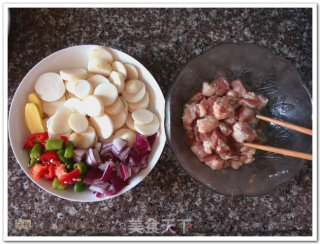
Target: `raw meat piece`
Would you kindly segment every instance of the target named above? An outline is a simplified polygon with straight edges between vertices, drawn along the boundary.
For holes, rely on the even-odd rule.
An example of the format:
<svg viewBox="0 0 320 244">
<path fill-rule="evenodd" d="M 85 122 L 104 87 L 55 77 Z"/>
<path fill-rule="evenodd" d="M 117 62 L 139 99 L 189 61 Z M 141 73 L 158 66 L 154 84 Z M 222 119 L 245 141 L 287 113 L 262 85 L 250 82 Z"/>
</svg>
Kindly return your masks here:
<svg viewBox="0 0 320 244">
<path fill-rule="evenodd" d="M 233 80 L 230 85 L 228 81 L 225 77 L 219 77 L 210 84 L 206 82 L 203 82 L 202 91 L 195 94 L 187 103 L 184 108 L 183 118 L 183 123 L 186 133 L 191 145 L 191 149 L 200 160 L 214 170 L 220 170 L 227 167 L 231 167 L 237 169 L 244 164 L 248 164 L 254 161 L 254 155 L 256 150 L 243 146 L 242 142 L 250 142 L 254 140 L 259 143 L 263 142 L 265 139 L 260 130 L 254 131 L 252 127 L 257 126 L 255 116 L 256 110 L 261 109 L 266 105 L 268 99 L 254 93 L 246 91 L 245 87 L 239 79 Z"/>
<path fill-rule="evenodd" d="M 255 118 L 255 114 L 253 110 L 245 106 L 242 106 L 238 108 L 237 111 L 238 120 L 241 121 L 248 122 Z"/>
<path fill-rule="evenodd" d="M 215 80 L 214 80 L 212 84 L 215 89 L 216 89 L 216 93 L 218 96 L 222 96 L 225 95 L 230 88 L 229 81 L 224 77 L 220 77 Z"/>
<path fill-rule="evenodd" d="M 206 117 L 201 119 L 198 119 L 197 122 L 198 131 L 201 133 L 211 132 L 213 130 L 217 127 L 218 127 L 219 123 L 217 119 L 211 115 L 210 115 Z"/>
<path fill-rule="evenodd" d="M 209 97 L 215 94 L 216 90 L 215 87 L 207 82 L 204 82 L 203 85 L 202 90 L 202 94 L 205 96 Z"/>
<path fill-rule="evenodd" d="M 238 122 L 233 125 L 233 131 L 232 135 L 235 140 L 240 143 L 247 142 L 251 142 L 255 139 L 256 135 L 256 134 L 250 127 L 246 122 Z"/>
</svg>

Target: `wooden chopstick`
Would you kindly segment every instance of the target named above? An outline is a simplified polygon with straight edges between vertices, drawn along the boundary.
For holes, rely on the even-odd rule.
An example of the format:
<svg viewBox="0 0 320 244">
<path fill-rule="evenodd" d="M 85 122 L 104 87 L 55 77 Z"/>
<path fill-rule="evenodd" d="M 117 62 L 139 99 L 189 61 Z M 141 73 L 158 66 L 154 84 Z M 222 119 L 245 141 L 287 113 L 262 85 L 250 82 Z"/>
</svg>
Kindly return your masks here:
<svg viewBox="0 0 320 244">
<path fill-rule="evenodd" d="M 289 129 L 300 132 L 306 134 L 313 136 L 312 135 L 312 131 L 313 130 L 306 128 L 296 125 L 282 121 L 274 119 L 261 115 L 256 114 L 258 115 L 255 116 L 259 119 L 276 124 Z"/>
<path fill-rule="evenodd" d="M 280 148 L 268 146 L 258 144 L 248 143 L 243 143 L 245 146 L 261 150 L 275 153 L 282 154 L 288 156 L 310 160 L 312 160 L 312 154 L 310 154 L 294 151 Z"/>
</svg>

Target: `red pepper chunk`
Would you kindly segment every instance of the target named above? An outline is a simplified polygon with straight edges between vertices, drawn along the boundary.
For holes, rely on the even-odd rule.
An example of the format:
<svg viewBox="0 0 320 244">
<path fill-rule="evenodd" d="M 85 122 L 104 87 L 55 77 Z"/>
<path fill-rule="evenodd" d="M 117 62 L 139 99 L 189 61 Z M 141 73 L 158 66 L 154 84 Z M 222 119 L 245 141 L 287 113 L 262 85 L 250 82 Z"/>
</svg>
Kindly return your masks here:
<svg viewBox="0 0 320 244">
<path fill-rule="evenodd" d="M 55 167 L 55 168 L 54 172 L 60 182 L 63 186 L 65 186 L 69 184 L 73 184 L 77 182 L 80 178 L 80 172 L 79 168 L 77 168 L 72 171 L 68 173 L 67 172 L 64 166 L 62 164 L 60 165 Z"/>
<path fill-rule="evenodd" d="M 58 137 L 63 140 L 64 140 L 65 143 L 68 139 L 68 138 L 69 137 L 63 136 Z"/>
<path fill-rule="evenodd" d="M 35 133 L 31 135 L 28 136 L 24 145 L 23 150 L 26 150 L 32 147 L 37 143 L 39 143 L 40 144 L 45 142 L 48 138 L 48 132 L 45 132 L 41 133 Z"/>
<path fill-rule="evenodd" d="M 71 184 L 73 184 L 79 181 L 81 181 L 80 172 L 79 168 L 77 168 L 72 171 L 68 173 L 65 172 L 65 174 L 60 175 L 60 178 L 57 174 L 57 176 L 61 184 L 64 186 Z"/>
<path fill-rule="evenodd" d="M 36 163 L 30 170 L 30 171 L 34 178 L 38 180 L 39 179 L 41 178 L 48 169 L 48 165 L 44 165 L 39 163 Z"/>
<path fill-rule="evenodd" d="M 44 178 L 48 179 L 46 180 L 51 180 L 55 177 L 54 170 L 54 166 L 52 165 L 48 165 L 47 173 L 46 171 L 44 174 Z"/>
<path fill-rule="evenodd" d="M 44 163 L 61 164 L 55 151 L 47 151 L 43 153 L 40 157 L 40 161 Z"/>
</svg>

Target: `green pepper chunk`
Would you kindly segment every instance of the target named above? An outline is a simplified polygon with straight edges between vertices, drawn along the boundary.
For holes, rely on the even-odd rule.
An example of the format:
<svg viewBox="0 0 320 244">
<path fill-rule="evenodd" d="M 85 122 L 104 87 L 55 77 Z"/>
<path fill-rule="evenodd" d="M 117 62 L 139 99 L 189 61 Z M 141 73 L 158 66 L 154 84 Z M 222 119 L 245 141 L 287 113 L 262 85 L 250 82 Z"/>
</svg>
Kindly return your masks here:
<svg viewBox="0 0 320 244">
<path fill-rule="evenodd" d="M 74 184 L 73 192 L 74 191 L 75 193 L 79 193 L 83 191 L 83 182 L 81 181 L 77 182 Z"/>
<path fill-rule="evenodd" d="M 76 163 L 73 165 L 73 169 L 79 168 L 79 171 L 81 175 L 82 175 L 87 172 L 87 167 L 85 163 L 83 162 L 79 162 L 77 163 Z"/>
<path fill-rule="evenodd" d="M 49 151 L 54 150 L 56 151 L 61 149 L 63 148 L 64 140 L 60 139 L 48 139 L 46 142 L 45 148 Z"/>
<path fill-rule="evenodd" d="M 63 186 L 58 179 L 59 178 L 54 178 L 53 182 L 52 183 L 52 188 L 55 189 L 61 190 L 65 190 L 67 186 Z"/>
<path fill-rule="evenodd" d="M 28 166 L 30 168 L 32 168 L 38 161 L 35 159 L 30 159 Z"/>
<path fill-rule="evenodd" d="M 72 161 L 64 157 L 65 153 L 65 150 L 61 149 L 62 150 L 57 151 L 57 155 L 60 161 L 63 163 L 67 170 L 71 170 L 73 165 Z"/>
<path fill-rule="evenodd" d="M 64 157 L 69 159 L 70 157 L 71 159 L 74 155 L 73 147 L 73 143 L 70 141 L 66 141 L 65 146 L 65 148 Z"/>
<path fill-rule="evenodd" d="M 32 148 L 29 155 L 30 159 L 33 160 L 31 159 L 38 161 L 42 153 L 43 149 L 41 145 L 39 144 L 35 144 Z"/>
</svg>

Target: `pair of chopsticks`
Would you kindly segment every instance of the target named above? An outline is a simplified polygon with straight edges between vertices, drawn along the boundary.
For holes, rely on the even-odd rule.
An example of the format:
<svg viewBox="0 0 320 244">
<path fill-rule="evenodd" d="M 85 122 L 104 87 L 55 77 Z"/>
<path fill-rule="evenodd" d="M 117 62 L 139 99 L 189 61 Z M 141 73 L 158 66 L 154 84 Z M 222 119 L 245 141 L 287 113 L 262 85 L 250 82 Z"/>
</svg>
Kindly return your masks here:
<svg viewBox="0 0 320 244">
<path fill-rule="evenodd" d="M 312 154 L 309 154 L 280 148 L 250 143 L 243 143 L 245 146 L 257 149 L 274 153 L 276 153 L 288 156 L 310 160 L 312 160 Z M 256 115 L 256 118 L 272 123 L 276 124 L 283 127 L 299 132 L 312 136 L 312 130 L 307 128 L 285 122 L 260 115 Z"/>
</svg>

